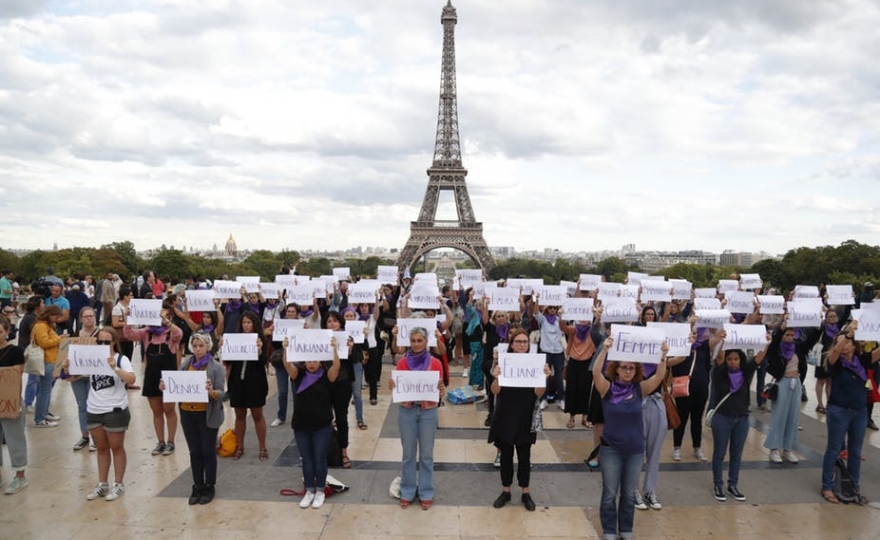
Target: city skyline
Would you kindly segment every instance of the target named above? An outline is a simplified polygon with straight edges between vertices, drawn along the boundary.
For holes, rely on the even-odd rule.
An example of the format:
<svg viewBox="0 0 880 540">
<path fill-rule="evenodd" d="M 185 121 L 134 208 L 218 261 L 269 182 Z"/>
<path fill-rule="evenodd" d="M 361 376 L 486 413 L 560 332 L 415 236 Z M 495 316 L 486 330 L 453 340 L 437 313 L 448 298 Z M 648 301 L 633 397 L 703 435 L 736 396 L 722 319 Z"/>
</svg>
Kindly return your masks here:
<svg viewBox="0 0 880 540">
<path fill-rule="evenodd" d="M 439 15 L 445 1 L 367 3 L 345 0 L 326 5 L 265 0 L 207 7 L 184 2 L 12 1 L 0 5 L 0 73 L 8 86 L 0 96 L 0 167 L 0 218 L 5 248 L 65 248 L 131 240 L 140 251 L 160 245 L 210 246 L 233 231 L 240 246 L 256 249 L 344 250 L 356 245 L 402 248 L 422 203 L 433 148 L 442 47 Z M 777 255 L 802 246 L 838 245 L 848 239 L 876 245 L 880 230 L 876 205 L 880 198 L 876 74 L 859 66 L 872 65 L 880 8 L 867 0 L 846 3 L 746 0 L 719 5 L 684 1 L 676 11 L 648 2 L 555 2 L 471 3 L 459 0 L 456 53 L 462 156 L 473 206 L 489 246 L 511 246 L 520 251 L 613 251 L 634 242 L 641 251 L 764 251 Z M 438 219 L 455 208 L 450 198 L 441 201 Z"/>
</svg>

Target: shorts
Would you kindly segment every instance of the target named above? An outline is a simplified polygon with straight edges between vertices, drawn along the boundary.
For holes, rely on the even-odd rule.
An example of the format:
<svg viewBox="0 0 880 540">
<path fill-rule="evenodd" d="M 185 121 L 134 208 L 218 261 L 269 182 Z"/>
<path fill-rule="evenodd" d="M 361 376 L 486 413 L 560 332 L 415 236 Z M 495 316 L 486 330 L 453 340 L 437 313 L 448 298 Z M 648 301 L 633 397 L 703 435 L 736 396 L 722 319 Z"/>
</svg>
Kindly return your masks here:
<svg viewBox="0 0 880 540">
<path fill-rule="evenodd" d="M 131 417 L 130 411 L 127 407 L 123 409 L 115 407 L 113 411 L 105 413 L 95 413 L 87 412 L 87 426 L 89 430 L 102 428 L 107 432 L 123 432 L 127 430 L 130 423 Z"/>
</svg>

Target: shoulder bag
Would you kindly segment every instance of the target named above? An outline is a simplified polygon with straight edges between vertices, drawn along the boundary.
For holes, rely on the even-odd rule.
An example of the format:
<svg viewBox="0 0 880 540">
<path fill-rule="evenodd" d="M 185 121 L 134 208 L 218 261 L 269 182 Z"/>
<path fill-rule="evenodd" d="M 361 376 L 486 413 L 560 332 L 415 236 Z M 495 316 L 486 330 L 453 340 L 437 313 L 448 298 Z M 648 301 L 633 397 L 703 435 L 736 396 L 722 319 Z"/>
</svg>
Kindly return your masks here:
<svg viewBox="0 0 880 540">
<path fill-rule="evenodd" d="M 26 347 L 24 353 L 25 361 L 24 370 L 26 373 L 40 376 L 45 376 L 45 351 L 33 341 Z"/>
<path fill-rule="evenodd" d="M 731 393 L 730 392 L 722 398 L 716 405 L 716 406 L 708 411 L 707 412 L 705 420 L 705 426 L 711 428 L 712 426 L 712 420 L 717 409 L 730 397 Z"/>
<path fill-rule="evenodd" d="M 669 393 L 666 381 L 662 382 L 662 396 L 666 412 L 667 422 L 667 429 L 677 429 L 681 424 L 680 416 L 677 409 L 673 396 Z"/>
<path fill-rule="evenodd" d="M 689 386 L 696 360 L 696 351 L 693 350 L 691 366 L 688 375 L 678 376 L 672 378 L 672 396 L 676 398 L 689 396 Z"/>
</svg>

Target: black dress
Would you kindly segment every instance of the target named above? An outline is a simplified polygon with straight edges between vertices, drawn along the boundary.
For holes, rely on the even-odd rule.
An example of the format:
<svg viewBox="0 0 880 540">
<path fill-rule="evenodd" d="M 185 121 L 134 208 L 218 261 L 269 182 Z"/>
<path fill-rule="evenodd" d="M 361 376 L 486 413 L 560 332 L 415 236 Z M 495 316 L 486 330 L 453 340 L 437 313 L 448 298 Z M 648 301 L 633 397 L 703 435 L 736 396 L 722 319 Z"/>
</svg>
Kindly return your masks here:
<svg viewBox="0 0 880 540">
<path fill-rule="evenodd" d="M 230 370 L 228 382 L 228 394 L 230 398 L 230 405 L 234 408 L 259 408 L 265 406 L 267 393 L 269 389 L 266 371 L 266 365 L 268 357 L 268 347 L 264 347 L 257 361 L 229 361 Z"/>
<path fill-rule="evenodd" d="M 495 397 L 495 410 L 489 432 L 488 442 L 493 443 L 500 448 L 501 444 L 514 446 L 524 444 L 535 444 L 537 435 L 531 431 L 532 419 L 534 408 L 537 398 L 534 388 L 502 387 L 500 391 Z"/>
</svg>

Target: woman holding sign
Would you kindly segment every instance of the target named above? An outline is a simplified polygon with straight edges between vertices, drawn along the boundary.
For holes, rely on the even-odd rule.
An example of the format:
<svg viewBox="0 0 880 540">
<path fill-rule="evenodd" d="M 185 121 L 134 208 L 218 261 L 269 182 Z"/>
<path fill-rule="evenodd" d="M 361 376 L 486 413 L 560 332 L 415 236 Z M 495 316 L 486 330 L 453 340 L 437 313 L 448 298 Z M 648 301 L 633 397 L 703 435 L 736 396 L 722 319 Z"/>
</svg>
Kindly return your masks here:
<svg viewBox="0 0 880 540">
<path fill-rule="evenodd" d="M 399 506 L 404 509 L 410 506 L 416 495 L 419 495 L 421 509 L 427 510 L 433 505 L 434 485 L 433 477 L 434 461 L 433 456 L 435 435 L 438 425 L 438 402 L 429 401 L 401 402 L 398 413 L 398 424 L 403 452 Z M 396 369 L 400 371 L 436 371 L 440 400 L 445 394 L 445 387 L 442 381 L 443 366 L 439 359 L 431 356 L 427 346 L 428 342 L 428 329 L 416 327 L 409 330 L 410 347 L 405 356 L 398 361 Z M 393 378 L 389 382 L 389 388 L 394 392 L 395 382 Z M 416 457 L 418 453 L 418 471 L 416 465 Z"/>
<path fill-rule="evenodd" d="M 136 329 L 126 323 L 123 329 L 124 336 L 133 341 L 141 341 L 146 365 L 142 393 L 148 400 L 153 416 L 153 423 L 158 442 L 150 454 L 154 455 L 171 455 L 175 449 L 174 442 L 178 423 L 178 419 L 174 403 L 164 403 L 159 385 L 162 370 L 178 370 L 179 360 L 178 352 L 182 336 L 182 330 L 172 323 L 170 310 L 162 309 L 161 314 L 162 325 Z"/>
<path fill-rule="evenodd" d="M 238 331 L 242 334 L 257 334 L 257 361 L 224 361 L 228 371 L 228 393 L 230 397 L 230 404 L 235 412 L 235 433 L 237 445 L 233 459 L 237 460 L 243 457 L 247 415 L 249 409 L 254 423 L 259 446 L 259 461 L 268 461 L 268 451 L 266 445 L 266 437 L 267 425 L 263 412 L 269 388 L 266 370 L 269 351 L 268 343 L 260 328 L 260 316 L 253 311 L 247 310 L 241 314 Z"/>
<path fill-rule="evenodd" d="M 493 504 L 493 508 L 501 508 L 511 500 L 511 487 L 513 479 L 513 456 L 515 450 L 517 457 L 517 481 L 522 490 L 521 501 L 527 511 L 535 511 L 536 506 L 529 492 L 530 474 L 530 448 L 536 441 L 536 433 L 533 429 L 533 419 L 536 401 L 545 393 L 545 387 L 501 387 L 499 383 L 501 368 L 496 361 L 492 369 L 493 380 L 491 386 L 491 391 L 496 397 L 495 412 L 487 441 L 494 444 L 500 453 L 500 472 L 503 490 Z M 520 354 L 528 353 L 530 349 L 529 333 L 520 326 L 510 329 L 508 352 Z M 545 363 L 543 367 L 545 377 L 549 377 L 551 372 L 549 364 Z"/>
<path fill-rule="evenodd" d="M 12 467 L 15 471 L 15 476 L 4 491 L 6 495 L 18 493 L 28 485 L 25 475 L 27 464 L 27 441 L 25 433 L 25 423 L 26 411 L 24 403 L 21 399 L 21 380 L 25 361 L 22 348 L 8 342 L 8 337 L 13 325 L 5 315 L 0 315 L 0 369 L 0 377 L 6 383 L 11 383 L 13 387 L 10 398 L 20 402 L 20 408 L 18 416 L 13 418 L 0 418 L 0 432 L 3 436 L 10 456 Z M 0 451 L 0 468 L 2 468 L 2 451 Z"/>
<path fill-rule="evenodd" d="M 644 380 L 644 364 L 626 361 L 611 361 L 603 373 L 606 356 L 613 346 L 614 338 L 608 337 L 593 366 L 594 385 L 602 397 L 605 424 L 600 452 L 600 467 L 603 483 L 603 489 L 600 507 L 600 518 L 605 538 L 632 538 L 635 507 L 635 495 L 645 453 L 645 438 L 643 424 L 642 395 L 648 395 L 659 387 L 666 373 L 666 354 L 668 347 L 664 341 L 662 355 L 656 370 L 650 378 Z"/>
<path fill-rule="evenodd" d="M 349 357 L 341 363 L 337 378 L 331 386 L 331 397 L 333 404 L 334 418 L 336 429 L 335 435 L 341 450 L 343 468 L 351 468 L 352 464 L 347 453 L 349 442 L 348 408 L 352 400 L 353 391 L 352 384 L 354 380 L 354 369 L 352 365 L 351 348 L 351 340 L 349 339 L 347 344 L 349 352 Z M 342 332 L 345 328 L 345 321 L 338 311 L 329 311 L 325 321 L 325 328 L 334 332 Z"/>
<path fill-rule="evenodd" d="M 333 350 L 333 361 L 329 368 L 325 369 L 320 361 L 306 361 L 304 365 L 287 361 L 289 341 L 286 337 L 283 342 L 284 348 L 284 367 L 295 384 L 294 404 L 292 424 L 297 447 L 302 458 L 303 476 L 306 491 L 298 506 L 304 509 L 310 507 L 317 509 L 324 504 L 327 470 L 327 453 L 332 435 L 333 408 L 331 384 L 337 379 L 340 367 L 336 338 L 331 338 L 331 346 Z"/>
</svg>

